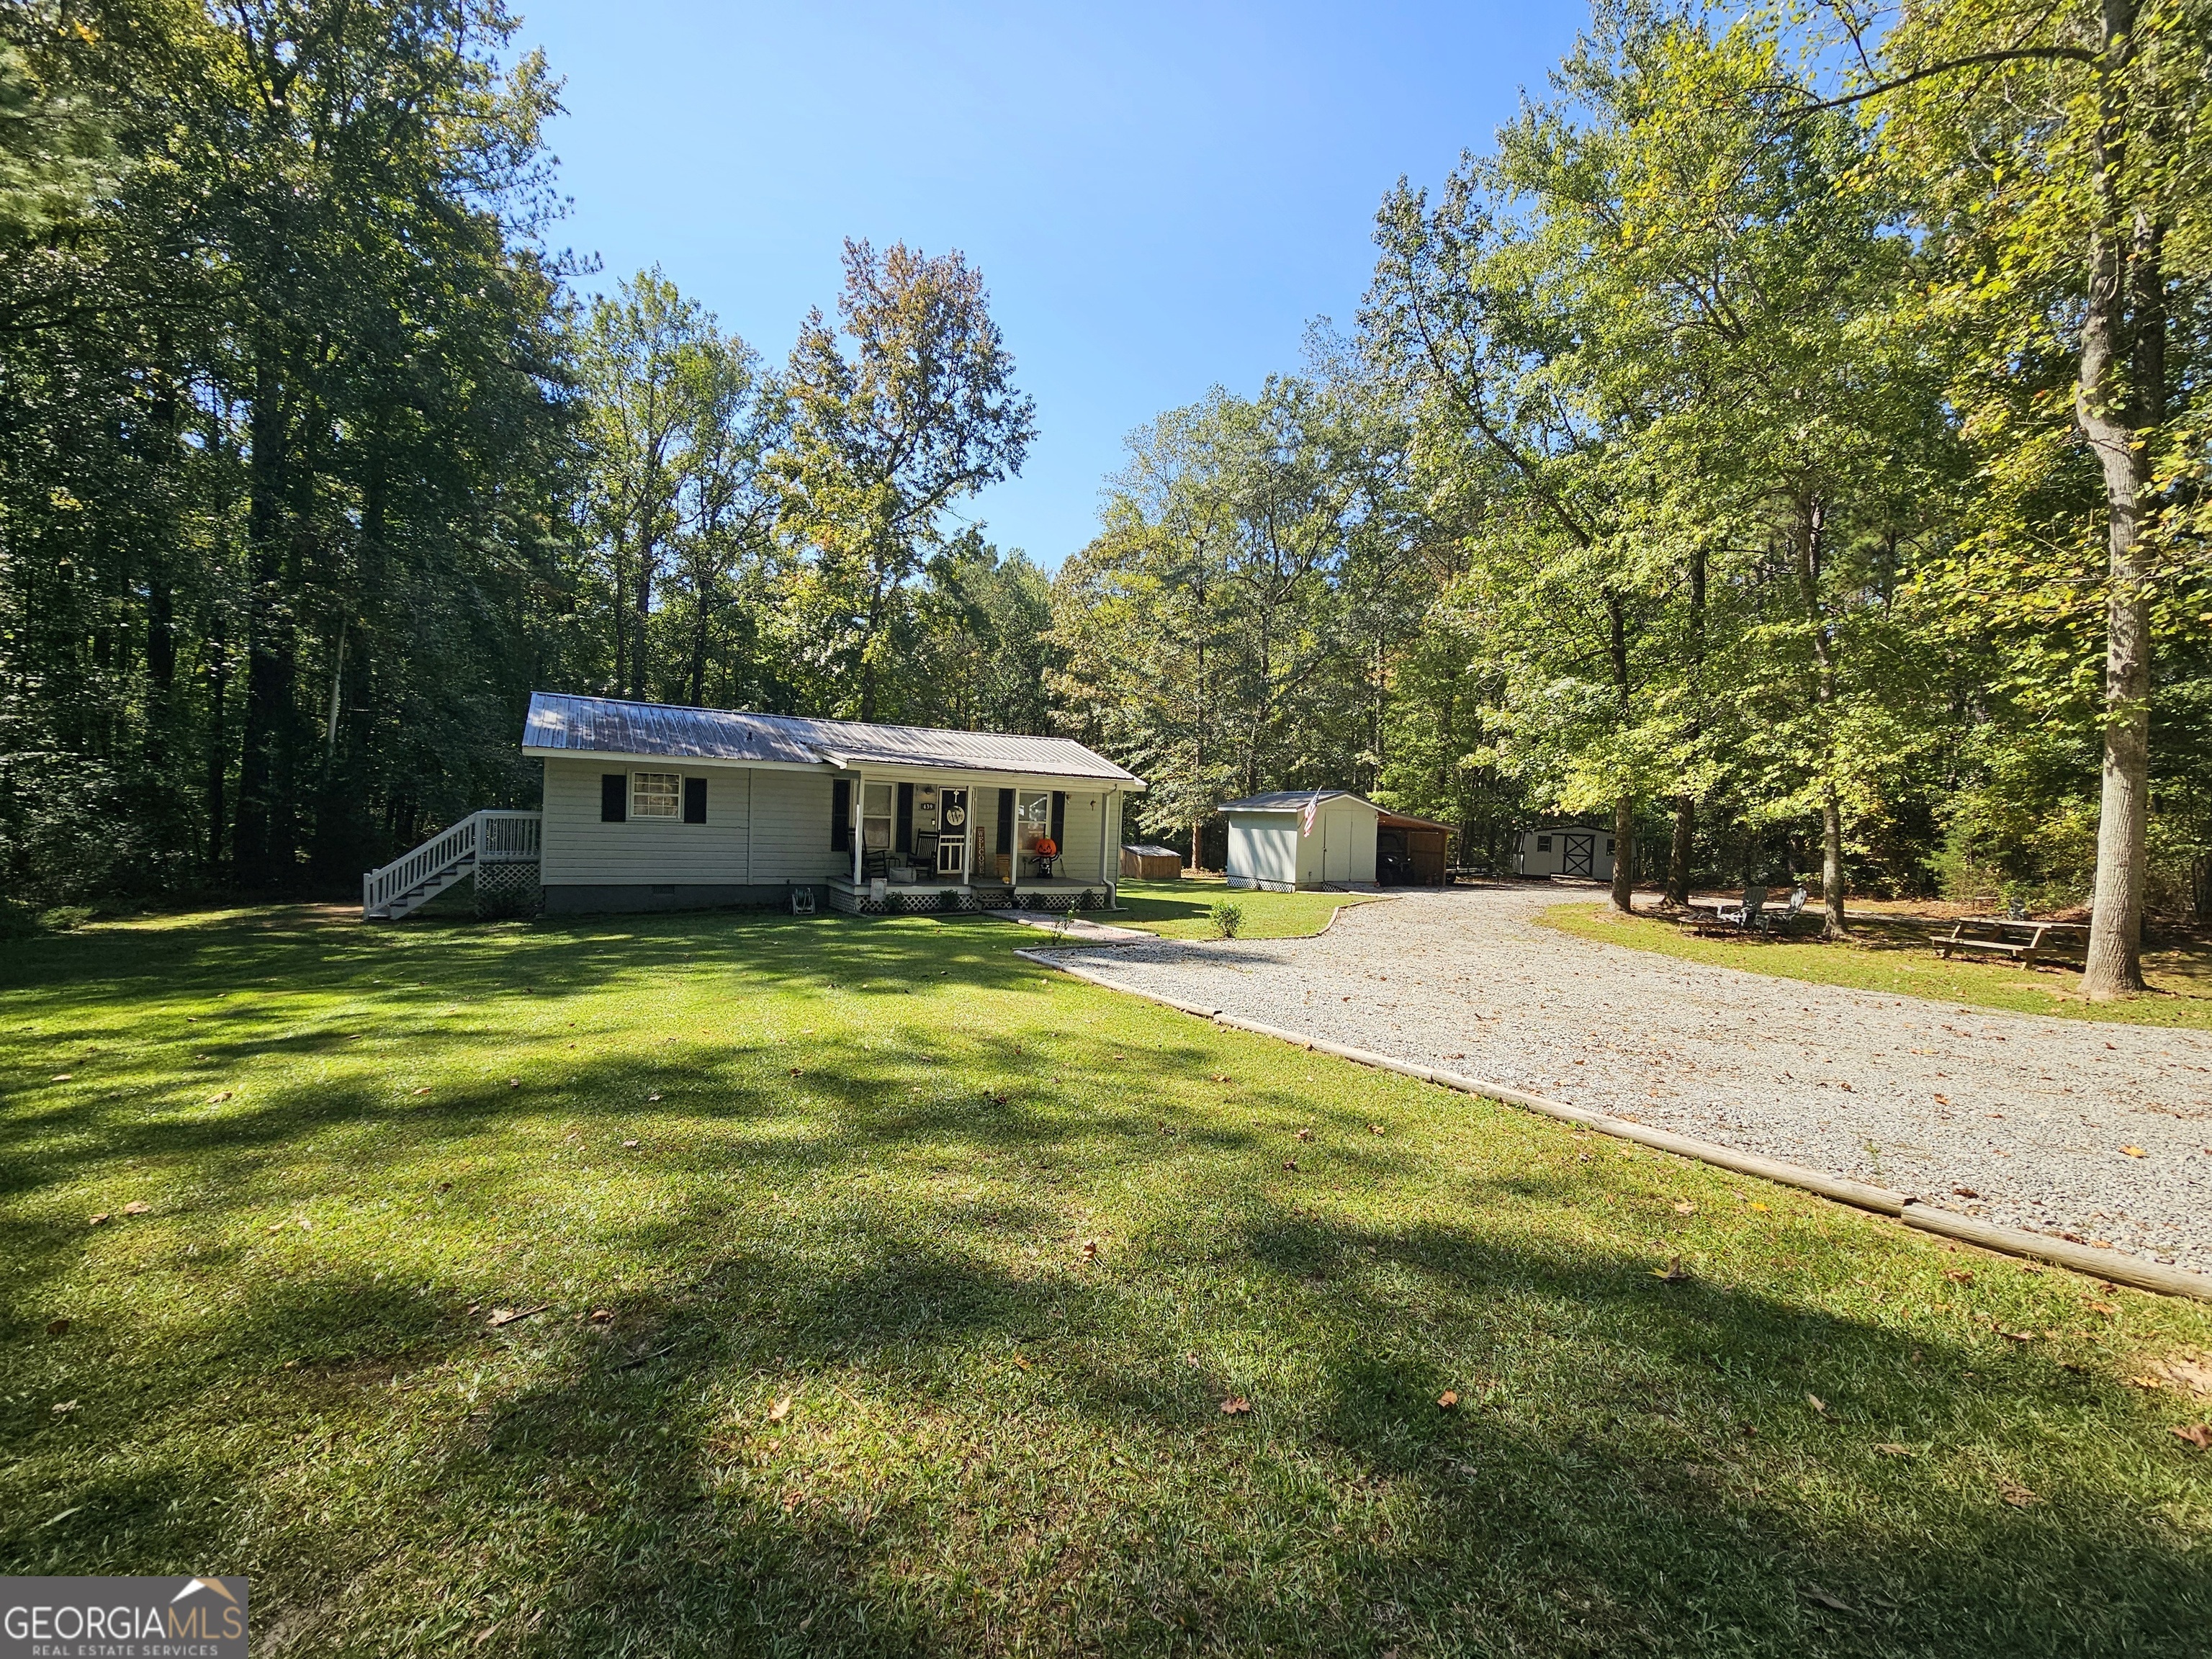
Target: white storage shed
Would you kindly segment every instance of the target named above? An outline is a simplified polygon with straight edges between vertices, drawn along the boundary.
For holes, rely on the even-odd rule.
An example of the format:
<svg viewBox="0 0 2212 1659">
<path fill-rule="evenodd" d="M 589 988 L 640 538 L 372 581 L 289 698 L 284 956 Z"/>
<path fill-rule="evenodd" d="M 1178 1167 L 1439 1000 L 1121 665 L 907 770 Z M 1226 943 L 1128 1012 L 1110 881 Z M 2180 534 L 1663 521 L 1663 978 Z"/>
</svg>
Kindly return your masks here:
<svg viewBox="0 0 2212 1659">
<path fill-rule="evenodd" d="M 1336 886 L 1375 884 L 1376 877 L 1377 826 L 1383 810 L 1349 791 L 1321 790 L 1300 790 L 1272 792 L 1226 803 L 1219 809 L 1229 823 L 1226 877 L 1229 886 L 1282 891 Z M 1308 806 L 1314 808 L 1311 828 L 1301 833 Z"/>
<path fill-rule="evenodd" d="M 1615 837 L 1610 829 L 1571 824 L 1524 830 L 1520 836 L 1516 870 L 1520 875 L 1533 877 L 1563 875 L 1610 882 L 1614 870 Z"/>
</svg>

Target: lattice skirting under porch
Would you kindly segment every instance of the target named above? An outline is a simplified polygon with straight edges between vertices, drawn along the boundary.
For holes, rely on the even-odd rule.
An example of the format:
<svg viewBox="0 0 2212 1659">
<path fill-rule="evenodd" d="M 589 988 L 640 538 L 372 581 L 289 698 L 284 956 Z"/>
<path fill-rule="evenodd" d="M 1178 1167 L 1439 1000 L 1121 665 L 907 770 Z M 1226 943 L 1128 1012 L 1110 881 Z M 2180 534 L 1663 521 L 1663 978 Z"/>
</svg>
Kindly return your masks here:
<svg viewBox="0 0 2212 1659">
<path fill-rule="evenodd" d="M 474 872 L 476 915 L 485 919 L 535 917 L 542 908 L 541 866 L 537 860 L 478 864 Z"/>
</svg>

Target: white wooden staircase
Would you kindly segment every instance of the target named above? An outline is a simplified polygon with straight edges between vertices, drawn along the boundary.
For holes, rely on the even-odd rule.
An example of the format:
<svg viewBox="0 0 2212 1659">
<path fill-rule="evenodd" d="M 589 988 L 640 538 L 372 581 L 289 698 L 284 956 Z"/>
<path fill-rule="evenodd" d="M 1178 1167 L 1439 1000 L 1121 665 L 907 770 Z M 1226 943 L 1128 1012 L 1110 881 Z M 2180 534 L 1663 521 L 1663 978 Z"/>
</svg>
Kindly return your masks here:
<svg viewBox="0 0 2212 1659">
<path fill-rule="evenodd" d="M 404 917 L 476 871 L 480 864 L 537 861 L 539 858 L 541 813 L 524 811 L 477 811 L 392 863 L 363 875 L 363 920 L 395 920 Z"/>
</svg>

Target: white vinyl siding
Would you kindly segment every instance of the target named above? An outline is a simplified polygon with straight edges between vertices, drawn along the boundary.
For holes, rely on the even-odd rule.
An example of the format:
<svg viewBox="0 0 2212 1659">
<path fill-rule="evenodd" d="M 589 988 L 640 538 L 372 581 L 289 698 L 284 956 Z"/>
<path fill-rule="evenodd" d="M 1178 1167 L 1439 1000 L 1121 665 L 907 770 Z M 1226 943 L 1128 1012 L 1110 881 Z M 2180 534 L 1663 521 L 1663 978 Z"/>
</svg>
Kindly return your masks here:
<svg viewBox="0 0 2212 1659">
<path fill-rule="evenodd" d="M 750 771 L 755 834 L 750 872 L 730 878 L 756 884 L 820 881 L 852 872 L 852 854 L 831 850 L 832 778 L 826 773 L 760 769 Z"/>
<path fill-rule="evenodd" d="M 1226 876 L 1231 885 L 1287 890 L 1300 884 L 1299 859 L 1302 849 L 1297 835 L 1297 820 L 1296 813 L 1254 813 L 1231 815 Z"/>
<path fill-rule="evenodd" d="M 748 833 L 744 774 L 725 769 L 676 774 L 678 815 L 675 819 L 630 817 L 619 824 L 601 822 L 601 775 L 617 769 L 605 763 L 547 760 L 544 766 L 540 878 L 546 884 L 724 883 L 744 878 L 728 872 L 743 866 Z M 687 775 L 707 778 L 707 823 L 686 825 L 680 821 L 681 777 Z M 634 804 L 635 779 L 624 796 Z"/>
<path fill-rule="evenodd" d="M 546 884 L 766 884 L 818 881 L 849 871 L 849 855 L 830 850 L 831 780 L 828 774 L 717 767 L 669 774 L 707 780 L 707 823 L 687 825 L 678 817 L 601 822 L 601 776 L 617 769 L 608 762 L 549 760 L 544 764 L 541 878 Z M 634 776 L 627 799 L 636 799 Z"/>
<path fill-rule="evenodd" d="M 1105 798 L 1103 793 L 1089 793 L 1071 791 L 1066 793 L 1061 856 L 1057 870 L 1064 879 L 1098 881 Z M 1115 879 L 1115 869 L 1109 866 L 1106 879 Z"/>
</svg>

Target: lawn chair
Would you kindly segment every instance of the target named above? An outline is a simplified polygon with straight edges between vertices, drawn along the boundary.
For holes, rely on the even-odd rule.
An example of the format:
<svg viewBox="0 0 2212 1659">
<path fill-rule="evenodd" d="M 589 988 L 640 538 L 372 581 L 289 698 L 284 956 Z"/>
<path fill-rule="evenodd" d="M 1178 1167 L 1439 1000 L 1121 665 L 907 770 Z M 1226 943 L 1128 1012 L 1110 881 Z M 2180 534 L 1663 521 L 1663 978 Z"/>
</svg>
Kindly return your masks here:
<svg viewBox="0 0 2212 1659">
<path fill-rule="evenodd" d="M 1807 889 L 1801 885 L 1792 890 L 1785 909 L 1776 917 L 1763 918 L 1760 926 L 1771 929 L 1778 925 L 1779 931 L 1786 934 L 1792 931 L 1796 919 L 1807 908 L 1808 899 Z"/>
<path fill-rule="evenodd" d="M 1747 930 L 1758 927 L 1768 890 L 1763 886 L 1747 886 L 1744 890 L 1740 903 L 1735 907 L 1723 907 L 1716 913 L 1718 921 Z"/>
</svg>

